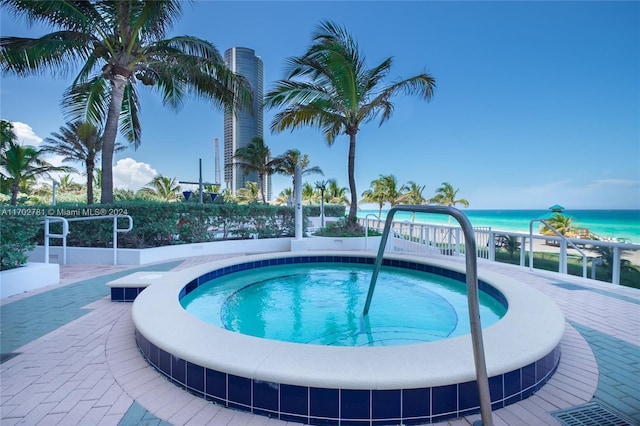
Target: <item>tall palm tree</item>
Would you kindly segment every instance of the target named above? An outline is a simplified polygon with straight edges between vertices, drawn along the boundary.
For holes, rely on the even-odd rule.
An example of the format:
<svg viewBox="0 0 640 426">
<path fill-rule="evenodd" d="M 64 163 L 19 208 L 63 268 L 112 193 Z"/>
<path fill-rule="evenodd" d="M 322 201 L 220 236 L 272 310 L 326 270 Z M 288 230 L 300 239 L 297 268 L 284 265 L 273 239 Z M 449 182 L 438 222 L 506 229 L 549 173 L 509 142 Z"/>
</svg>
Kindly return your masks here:
<svg viewBox="0 0 640 426">
<path fill-rule="evenodd" d="M 140 191 L 149 195 L 151 195 L 166 201 L 176 201 L 178 200 L 181 188 L 175 178 L 170 178 L 166 176 L 158 175 L 153 178 L 151 182 L 146 185 Z"/>
<path fill-rule="evenodd" d="M 75 172 L 75 168 L 52 165 L 41 158 L 41 152 L 32 146 L 26 145 L 23 146 L 17 143 L 10 143 L 8 148 L 0 154 L 0 169 L 10 184 L 11 194 L 11 205 L 17 205 L 17 197 L 22 185 L 23 189 L 28 182 L 33 182 L 37 177 L 48 176 L 52 172 Z"/>
<path fill-rule="evenodd" d="M 266 203 L 265 189 L 267 177 L 275 173 L 282 161 L 279 157 L 272 159 L 270 150 L 261 137 L 256 136 L 252 139 L 251 143 L 243 147 L 237 149 L 234 156 L 232 165 L 242 168 L 246 175 L 254 171 L 258 176 L 258 183 L 263 204 Z"/>
<path fill-rule="evenodd" d="M 156 88 L 160 92 L 164 104 L 176 109 L 183 104 L 188 93 L 213 101 L 215 105 L 233 108 L 250 103 L 251 93 L 245 79 L 231 72 L 224 64 L 223 58 L 213 44 L 191 36 L 165 37 L 182 13 L 183 2 L 179 0 L 144 0 L 130 1 L 108 0 L 83 1 L 71 0 L 0 0 L 0 5 L 4 11 L 20 18 L 24 17 L 29 24 L 38 23 L 49 25 L 56 30 L 39 38 L 0 37 L 0 67 L 3 72 L 22 76 L 40 74 L 46 71 L 62 76 L 75 66 L 79 66 L 79 72 L 64 95 L 63 104 L 68 114 L 74 119 L 82 119 L 104 128 L 102 164 L 103 176 L 102 203 L 113 202 L 113 155 L 118 128 L 136 148 L 141 141 L 141 128 L 139 120 L 139 99 L 136 89 L 137 83 Z"/>
<path fill-rule="evenodd" d="M 388 58 L 372 68 L 366 68 L 365 59 L 356 42 L 346 29 L 330 21 L 323 21 L 312 37 L 312 44 L 302 56 L 288 59 L 286 79 L 278 81 L 273 89 L 266 94 L 265 105 L 269 107 L 285 107 L 282 111 L 276 114 L 271 125 L 271 130 L 277 132 L 302 126 L 312 126 L 321 129 L 328 144 L 332 145 L 338 135 L 345 134 L 349 136 L 348 171 L 351 203 L 347 220 L 355 223 L 357 212 L 357 194 L 355 176 L 356 135 L 362 124 L 380 117 L 380 126 L 391 117 L 393 110 L 392 98 L 398 94 L 416 95 L 425 100 L 431 100 L 436 80 L 426 72 L 385 85 L 383 81 L 389 74 L 392 64 L 392 57 Z"/>
<path fill-rule="evenodd" d="M 440 205 L 453 207 L 458 204 L 468 207 L 470 203 L 465 199 L 456 199 L 459 189 L 454 190 L 451 184 L 447 182 L 443 182 L 441 186 L 436 189 L 436 195 L 429 200 L 430 203 Z"/>
<path fill-rule="evenodd" d="M 87 204 L 93 204 L 94 200 L 93 188 L 95 167 L 103 148 L 103 140 L 99 133 L 98 128 L 91 123 L 82 121 L 74 121 L 60 127 L 59 133 L 52 133 L 51 137 L 45 139 L 41 150 L 63 156 L 63 161 L 68 162 L 79 162 L 83 163 L 85 169 L 87 192 Z M 118 143 L 114 147 L 114 153 L 126 149 L 126 146 Z"/>
<path fill-rule="evenodd" d="M 319 166 L 309 167 L 310 161 L 307 154 L 302 154 L 298 149 L 290 149 L 278 157 L 280 161 L 277 168 L 276 173 L 291 176 L 294 186 L 295 184 L 295 169 L 297 164 L 299 163 L 301 167 L 302 176 L 313 174 L 325 175 Z"/>
</svg>

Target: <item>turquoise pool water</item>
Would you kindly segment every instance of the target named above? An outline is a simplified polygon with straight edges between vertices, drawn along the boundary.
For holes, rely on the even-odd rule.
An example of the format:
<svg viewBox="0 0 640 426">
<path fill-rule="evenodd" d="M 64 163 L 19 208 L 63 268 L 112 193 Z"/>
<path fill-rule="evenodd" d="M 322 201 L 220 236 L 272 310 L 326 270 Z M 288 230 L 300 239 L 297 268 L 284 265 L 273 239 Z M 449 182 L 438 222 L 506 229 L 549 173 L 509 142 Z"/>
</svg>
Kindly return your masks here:
<svg viewBox="0 0 640 426">
<path fill-rule="evenodd" d="M 182 306 L 191 314 L 211 324 L 251 336 L 297 343 L 345 346 L 386 346 L 428 342 L 470 333 L 465 284 L 442 276 L 392 267 L 383 267 L 379 276 L 369 315 L 363 319 L 362 312 L 373 269 L 370 265 L 315 263 L 265 267 L 226 275 L 203 284 L 181 299 Z M 482 327 L 487 327 L 499 320 L 505 313 L 505 307 L 491 296 L 480 292 Z"/>
</svg>

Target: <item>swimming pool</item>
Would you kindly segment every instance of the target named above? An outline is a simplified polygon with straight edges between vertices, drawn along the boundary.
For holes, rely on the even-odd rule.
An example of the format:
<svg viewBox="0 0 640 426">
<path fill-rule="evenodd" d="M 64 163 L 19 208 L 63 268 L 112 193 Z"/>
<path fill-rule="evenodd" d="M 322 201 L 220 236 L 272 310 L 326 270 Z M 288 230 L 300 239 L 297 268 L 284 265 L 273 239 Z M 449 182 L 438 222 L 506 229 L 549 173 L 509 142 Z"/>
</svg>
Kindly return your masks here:
<svg viewBox="0 0 640 426">
<path fill-rule="evenodd" d="M 138 346 L 149 363 L 179 385 L 191 392 L 223 405 L 281 419 L 312 424 L 405 424 L 433 422 L 479 412 L 479 404 L 470 334 L 425 343 L 380 347 L 352 347 L 299 344 L 245 335 L 208 324 L 185 311 L 179 300 L 206 282 L 225 275 L 272 266 L 302 263 L 336 263 L 350 264 L 373 263 L 373 255 L 348 252 L 288 252 L 234 258 L 188 269 L 150 286 L 139 295 L 132 308 Z M 564 329 L 564 317 L 553 300 L 511 277 L 479 270 L 480 288 L 505 301 L 509 308 L 503 318 L 483 331 L 485 351 L 492 405 L 495 409 L 523 399 L 537 391 L 554 373 L 560 358 L 560 342 Z M 385 257 L 385 265 L 410 270 L 421 270 L 461 281 L 465 280 L 464 265 L 440 259 L 390 255 Z"/>
<path fill-rule="evenodd" d="M 204 283 L 181 299 L 182 306 L 190 313 L 208 323 L 233 331 L 252 336 L 298 343 L 343 346 L 384 346 L 410 344 L 433 341 L 469 333 L 468 308 L 465 285 L 457 280 L 437 274 L 389 266 L 378 276 L 379 286 L 372 309 L 365 318 L 362 314 L 373 269 L 373 265 L 323 262 L 319 263 L 300 263 L 257 268 L 225 275 Z M 482 325 L 487 327 L 499 320 L 506 311 L 505 301 L 480 292 Z"/>
</svg>

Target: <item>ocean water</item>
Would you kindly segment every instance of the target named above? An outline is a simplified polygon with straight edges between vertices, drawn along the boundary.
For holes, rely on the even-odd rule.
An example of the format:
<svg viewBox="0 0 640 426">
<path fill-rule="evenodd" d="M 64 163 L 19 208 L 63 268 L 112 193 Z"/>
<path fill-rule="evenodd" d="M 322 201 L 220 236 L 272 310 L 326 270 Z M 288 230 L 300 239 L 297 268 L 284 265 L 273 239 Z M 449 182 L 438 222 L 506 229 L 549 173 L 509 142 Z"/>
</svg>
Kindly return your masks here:
<svg viewBox="0 0 640 426">
<path fill-rule="evenodd" d="M 589 228 L 592 233 L 604 238 L 624 238 L 636 244 L 640 243 L 640 210 L 563 210 L 563 214 L 572 218 L 572 227 Z M 552 214 L 549 210 L 473 210 L 461 208 L 461 210 L 468 218 L 474 227 L 490 227 L 494 230 L 528 233 L 531 220 L 551 218 Z M 449 224 L 449 219 L 448 215 L 436 214 L 415 213 L 415 223 Z M 394 216 L 394 221 L 412 221 L 412 212 L 397 212 Z M 363 218 L 369 215 L 378 215 L 378 210 L 361 210 L 357 213 L 359 218 Z M 385 220 L 388 209 L 383 209 L 381 219 Z M 533 228 L 536 233 L 540 223 L 536 222 Z M 451 218 L 452 224 L 457 224 L 456 219 Z"/>
</svg>

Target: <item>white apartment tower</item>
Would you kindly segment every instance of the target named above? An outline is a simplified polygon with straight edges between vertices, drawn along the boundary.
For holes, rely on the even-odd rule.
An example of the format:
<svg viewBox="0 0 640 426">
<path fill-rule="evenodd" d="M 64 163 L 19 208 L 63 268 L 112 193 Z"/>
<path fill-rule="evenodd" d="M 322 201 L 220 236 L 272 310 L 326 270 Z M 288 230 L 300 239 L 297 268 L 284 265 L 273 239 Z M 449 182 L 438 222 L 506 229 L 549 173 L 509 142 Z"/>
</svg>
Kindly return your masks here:
<svg viewBox="0 0 640 426">
<path fill-rule="evenodd" d="M 231 163 L 236 150 L 249 144 L 254 137 L 258 136 L 263 138 L 263 98 L 264 94 L 263 65 L 262 59 L 256 55 L 253 49 L 241 47 L 234 47 L 225 51 L 225 62 L 230 70 L 245 77 L 249 81 L 253 94 L 253 112 L 245 108 L 238 112 L 225 112 L 224 119 L 224 178 L 226 186 L 234 195 L 238 189 L 244 187 L 247 181 L 259 182 L 256 172 L 245 175 L 242 169 L 235 167 L 226 166 Z M 271 180 L 267 177 L 265 191 L 267 198 L 271 199 Z"/>
</svg>

